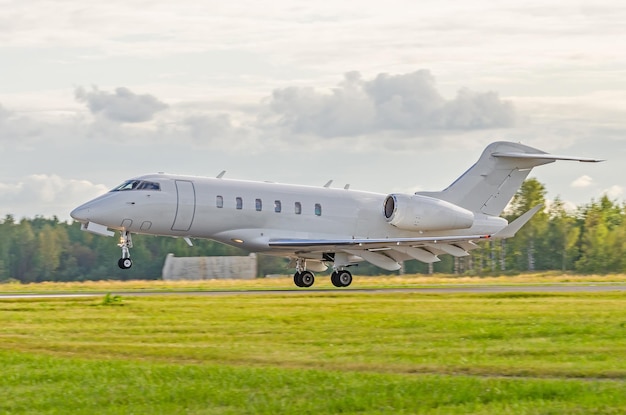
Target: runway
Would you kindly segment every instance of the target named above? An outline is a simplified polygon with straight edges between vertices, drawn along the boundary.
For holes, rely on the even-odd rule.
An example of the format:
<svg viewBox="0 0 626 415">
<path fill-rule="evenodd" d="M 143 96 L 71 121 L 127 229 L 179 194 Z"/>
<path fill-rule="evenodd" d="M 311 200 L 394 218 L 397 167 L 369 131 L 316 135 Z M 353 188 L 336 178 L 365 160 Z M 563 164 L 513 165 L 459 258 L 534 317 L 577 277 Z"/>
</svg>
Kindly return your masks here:
<svg viewBox="0 0 626 415">
<path fill-rule="evenodd" d="M 531 285 L 435 285 L 427 287 L 411 288 L 356 288 L 338 289 L 290 289 L 280 290 L 274 289 L 244 290 L 168 291 L 118 291 L 70 293 L 65 292 L 41 293 L 0 293 L 0 300 L 19 299 L 54 298 L 67 298 L 98 297 L 106 294 L 126 296 L 153 296 L 174 295 L 197 296 L 236 296 L 259 295 L 286 295 L 329 294 L 378 294 L 401 293 L 446 294 L 473 294 L 496 293 L 588 293 L 619 292 L 626 291 L 626 284 L 611 284 L 590 283 L 586 284 L 553 284 Z"/>
</svg>

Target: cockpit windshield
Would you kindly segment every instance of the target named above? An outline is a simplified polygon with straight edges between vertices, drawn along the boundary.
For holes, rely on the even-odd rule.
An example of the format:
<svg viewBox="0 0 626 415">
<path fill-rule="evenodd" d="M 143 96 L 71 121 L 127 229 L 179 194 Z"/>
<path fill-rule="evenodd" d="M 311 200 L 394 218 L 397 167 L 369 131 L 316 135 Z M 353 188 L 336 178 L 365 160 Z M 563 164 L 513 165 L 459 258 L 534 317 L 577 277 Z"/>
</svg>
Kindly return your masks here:
<svg viewBox="0 0 626 415">
<path fill-rule="evenodd" d="M 153 190 L 160 191 L 160 185 L 159 183 L 142 180 L 129 180 L 111 190 L 111 192 L 121 191 L 136 190 Z"/>
</svg>

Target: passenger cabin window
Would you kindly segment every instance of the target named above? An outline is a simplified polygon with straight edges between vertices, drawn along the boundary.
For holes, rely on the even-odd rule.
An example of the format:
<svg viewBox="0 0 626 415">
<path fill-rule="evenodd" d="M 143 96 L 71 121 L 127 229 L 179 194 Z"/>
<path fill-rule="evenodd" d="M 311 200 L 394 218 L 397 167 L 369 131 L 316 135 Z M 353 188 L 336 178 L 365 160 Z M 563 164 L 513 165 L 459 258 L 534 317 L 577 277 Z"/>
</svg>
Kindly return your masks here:
<svg viewBox="0 0 626 415">
<path fill-rule="evenodd" d="M 223 197 L 220 195 L 219 194 L 216 198 L 216 207 L 219 208 L 223 208 Z"/>
<path fill-rule="evenodd" d="M 302 211 L 301 203 L 299 202 L 295 202 L 295 214 L 300 215 Z"/>
<path fill-rule="evenodd" d="M 262 200 L 260 199 L 256 199 L 255 201 L 255 205 L 256 211 L 261 211 L 262 209 Z"/>
<path fill-rule="evenodd" d="M 160 191 L 160 184 L 155 182 L 140 180 L 128 180 L 110 191 L 114 192 L 118 191 L 139 190 L 153 190 Z"/>
<path fill-rule="evenodd" d="M 236 209 L 237 209 L 241 210 L 243 207 L 243 201 L 241 197 L 236 197 Z"/>
<path fill-rule="evenodd" d="M 316 205 L 315 203 L 315 215 L 317 216 L 321 216 L 322 212 L 322 209 L 321 204 L 317 203 Z"/>
<path fill-rule="evenodd" d="M 274 205 L 274 210 L 276 213 L 280 213 L 281 211 L 281 201 L 279 200 L 275 200 Z"/>
</svg>

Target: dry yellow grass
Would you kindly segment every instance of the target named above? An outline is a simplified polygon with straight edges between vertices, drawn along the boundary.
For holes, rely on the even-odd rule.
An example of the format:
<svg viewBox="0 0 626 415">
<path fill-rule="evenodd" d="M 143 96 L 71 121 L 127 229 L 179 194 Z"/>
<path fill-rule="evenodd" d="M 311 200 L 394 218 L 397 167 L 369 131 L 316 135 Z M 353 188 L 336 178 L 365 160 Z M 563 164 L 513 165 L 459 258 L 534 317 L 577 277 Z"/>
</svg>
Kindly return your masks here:
<svg viewBox="0 0 626 415">
<path fill-rule="evenodd" d="M 189 281 L 138 280 L 124 281 L 114 280 L 75 282 L 47 282 L 24 284 L 13 282 L 0 284 L 0 292 L 59 292 L 90 291 L 104 292 L 111 291 L 149 291 L 156 290 L 160 291 L 195 290 L 235 290 L 294 289 L 291 276 L 286 275 L 281 278 L 262 278 L 251 280 L 211 280 Z M 512 276 L 493 276 L 485 277 L 449 275 L 445 274 L 426 275 L 420 274 L 397 276 L 378 276 L 374 277 L 356 276 L 351 288 L 404 287 L 416 287 L 436 285 L 496 285 L 578 283 L 582 284 L 599 283 L 626 283 L 626 274 L 592 275 L 585 275 L 563 274 L 556 272 L 544 272 L 524 274 Z M 326 274 L 321 274 L 316 277 L 314 288 L 334 288 Z"/>
</svg>

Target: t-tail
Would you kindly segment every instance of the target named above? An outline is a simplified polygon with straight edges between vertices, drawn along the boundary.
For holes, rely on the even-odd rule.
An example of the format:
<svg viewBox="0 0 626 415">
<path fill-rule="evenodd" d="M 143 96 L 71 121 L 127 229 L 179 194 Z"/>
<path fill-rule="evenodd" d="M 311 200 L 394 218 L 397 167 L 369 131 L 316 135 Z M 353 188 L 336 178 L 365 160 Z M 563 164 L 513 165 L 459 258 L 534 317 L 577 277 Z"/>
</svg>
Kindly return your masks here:
<svg viewBox="0 0 626 415">
<path fill-rule="evenodd" d="M 500 215 L 529 174 L 533 167 L 551 163 L 557 160 L 565 160 L 585 162 L 598 162 L 602 160 L 580 157 L 553 155 L 522 144 L 510 142 L 494 142 L 486 147 L 478 161 L 446 189 L 439 192 L 417 192 L 416 194 L 428 196 L 447 201 L 477 214 L 496 216 Z"/>
</svg>

